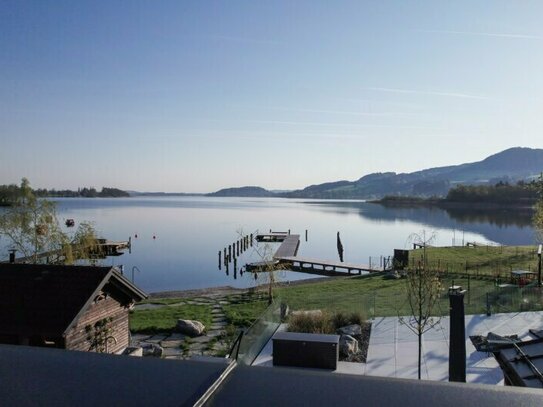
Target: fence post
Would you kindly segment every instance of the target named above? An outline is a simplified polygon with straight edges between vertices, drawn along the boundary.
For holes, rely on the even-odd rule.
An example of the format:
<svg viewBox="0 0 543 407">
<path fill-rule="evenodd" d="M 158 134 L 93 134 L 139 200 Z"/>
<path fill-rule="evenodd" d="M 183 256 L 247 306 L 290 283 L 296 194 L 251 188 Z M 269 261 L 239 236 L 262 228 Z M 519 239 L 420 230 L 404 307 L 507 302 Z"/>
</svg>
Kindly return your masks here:
<svg viewBox="0 0 543 407">
<path fill-rule="evenodd" d="M 373 300 L 373 316 L 372 320 L 375 320 L 376 312 L 376 294 L 374 291 Z"/>
</svg>

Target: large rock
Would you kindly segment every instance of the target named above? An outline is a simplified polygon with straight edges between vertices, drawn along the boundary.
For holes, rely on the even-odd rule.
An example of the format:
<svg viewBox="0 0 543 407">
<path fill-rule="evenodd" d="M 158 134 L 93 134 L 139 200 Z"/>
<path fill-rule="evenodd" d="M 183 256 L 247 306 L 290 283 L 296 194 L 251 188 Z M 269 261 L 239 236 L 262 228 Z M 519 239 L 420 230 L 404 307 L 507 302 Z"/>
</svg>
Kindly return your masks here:
<svg viewBox="0 0 543 407">
<path fill-rule="evenodd" d="M 294 316 L 305 315 L 303 316 L 316 317 L 321 317 L 323 313 L 322 312 L 321 310 L 299 310 L 295 311 L 291 311 L 290 315 Z"/>
<path fill-rule="evenodd" d="M 142 353 L 145 358 L 146 356 L 161 357 L 163 353 L 163 349 L 160 345 L 153 343 L 143 343 L 142 345 L 141 343 Z"/>
<path fill-rule="evenodd" d="M 352 324 L 354 325 L 349 325 L 338 329 L 338 333 L 341 335 L 348 335 L 352 336 L 361 335 L 362 331 L 361 326 L 357 324 Z"/>
<path fill-rule="evenodd" d="M 358 341 L 353 337 L 349 335 L 342 335 L 340 338 L 339 345 L 339 349 L 341 354 L 347 357 L 349 357 L 357 353 L 359 349 L 358 346 Z"/>
<path fill-rule="evenodd" d="M 205 327 L 202 323 L 198 321 L 190 320 L 179 319 L 176 327 L 178 332 L 193 337 L 202 335 L 205 329 Z"/>
<path fill-rule="evenodd" d="M 132 346 L 125 348 L 121 355 L 126 355 L 136 357 L 142 357 L 143 355 L 143 348 L 139 346 Z"/>
</svg>

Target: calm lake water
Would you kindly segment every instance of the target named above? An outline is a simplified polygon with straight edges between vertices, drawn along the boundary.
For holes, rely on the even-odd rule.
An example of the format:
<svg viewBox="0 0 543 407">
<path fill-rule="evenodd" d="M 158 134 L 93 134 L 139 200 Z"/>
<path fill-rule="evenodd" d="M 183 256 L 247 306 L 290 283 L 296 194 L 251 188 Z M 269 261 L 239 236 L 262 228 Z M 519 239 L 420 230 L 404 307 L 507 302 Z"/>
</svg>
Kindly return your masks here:
<svg viewBox="0 0 543 407">
<path fill-rule="evenodd" d="M 145 197 L 141 198 L 95 199 L 74 198 L 56 199 L 59 218 L 63 223 L 66 218 L 75 218 L 76 225 L 83 221 L 91 221 L 102 236 L 111 240 L 126 240 L 132 236 L 132 253 L 103 260 L 104 265 L 124 265 L 125 275 L 131 278 L 133 266 L 135 283 L 148 292 L 198 288 L 229 285 L 237 287 L 246 287 L 255 284 L 249 272 L 234 280 L 231 268 L 229 276 L 218 270 L 218 251 L 239 238 L 239 234 L 289 230 L 302 236 L 298 255 L 327 259 L 337 259 L 336 234 L 339 230 L 344 248 L 344 261 L 368 264 L 371 255 L 374 263 L 381 256 L 391 256 L 394 249 L 411 247 L 410 234 L 435 233 L 435 245 L 461 244 L 468 241 L 503 244 L 534 244 L 534 232 L 530 224 L 531 214 L 516 210 L 445 210 L 434 208 L 389 208 L 379 205 L 356 201 L 293 200 L 269 198 Z M 250 248 L 238 261 L 238 266 L 261 259 Z M 311 276 L 292 272 L 279 272 L 280 280 L 294 280 Z M 308 242 L 303 238 L 308 229 Z"/>
</svg>

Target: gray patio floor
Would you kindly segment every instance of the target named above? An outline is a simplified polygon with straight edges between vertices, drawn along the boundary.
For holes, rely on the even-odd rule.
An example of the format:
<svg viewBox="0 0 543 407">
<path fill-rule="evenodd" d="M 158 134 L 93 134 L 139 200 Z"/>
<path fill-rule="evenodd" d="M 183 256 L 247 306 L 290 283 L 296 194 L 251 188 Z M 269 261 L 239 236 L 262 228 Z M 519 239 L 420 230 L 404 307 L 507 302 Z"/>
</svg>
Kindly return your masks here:
<svg viewBox="0 0 543 407">
<path fill-rule="evenodd" d="M 384 317 L 373 320 L 367 359 L 367 363 L 357 363 L 339 362 L 338 369 L 333 373 L 342 373 L 377 376 L 409 378 L 417 378 L 418 341 L 416 335 L 406 326 L 400 323 L 398 317 Z M 529 333 L 529 329 L 543 329 L 543 312 L 525 312 L 521 313 L 496 314 L 489 317 L 485 315 L 466 315 L 466 350 L 467 358 L 466 365 L 467 381 L 472 383 L 489 384 L 503 384 L 503 373 L 492 355 L 476 351 L 469 338 L 470 335 L 485 335 L 492 332 L 502 335 L 518 334 L 522 340 L 534 339 Z M 423 354 L 421 374 L 423 380 L 448 381 L 449 329 L 449 317 L 443 317 L 440 323 L 423 335 Z M 253 364 L 260 366 L 273 366 L 272 359 L 273 346 L 271 339 L 266 345 Z M 283 324 L 279 329 L 283 330 L 287 327 Z"/>
</svg>

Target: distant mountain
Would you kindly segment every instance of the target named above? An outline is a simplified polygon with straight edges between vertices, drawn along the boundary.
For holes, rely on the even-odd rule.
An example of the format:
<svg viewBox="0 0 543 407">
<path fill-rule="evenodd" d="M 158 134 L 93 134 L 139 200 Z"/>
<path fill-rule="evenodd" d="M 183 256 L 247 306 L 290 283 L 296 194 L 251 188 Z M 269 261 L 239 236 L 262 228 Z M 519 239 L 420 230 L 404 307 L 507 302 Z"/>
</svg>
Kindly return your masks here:
<svg viewBox="0 0 543 407">
<path fill-rule="evenodd" d="M 308 186 L 304 189 L 282 194 L 280 196 L 295 198 L 360 199 L 377 199 L 389 195 L 404 195 L 425 197 L 436 196 L 445 196 L 450 188 L 457 184 L 492 184 L 502 181 L 514 182 L 520 180 L 532 179 L 543 172 L 543 149 L 535 149 L 516 147 L 498 153 L 478 162 L 427 169 L 410 173 L 398 173 L 391 172 L 370 174 L 362 177 L 356 181 L 340 181 Z"/>
<path fill-rule="evenodd" d="M 280 195 L 257 186 L 245 186 L 243 187 L 222 189 L 213 193 L 207 194 L 207 196 L 214 197 L 272 197 Z"/>
</svg>

